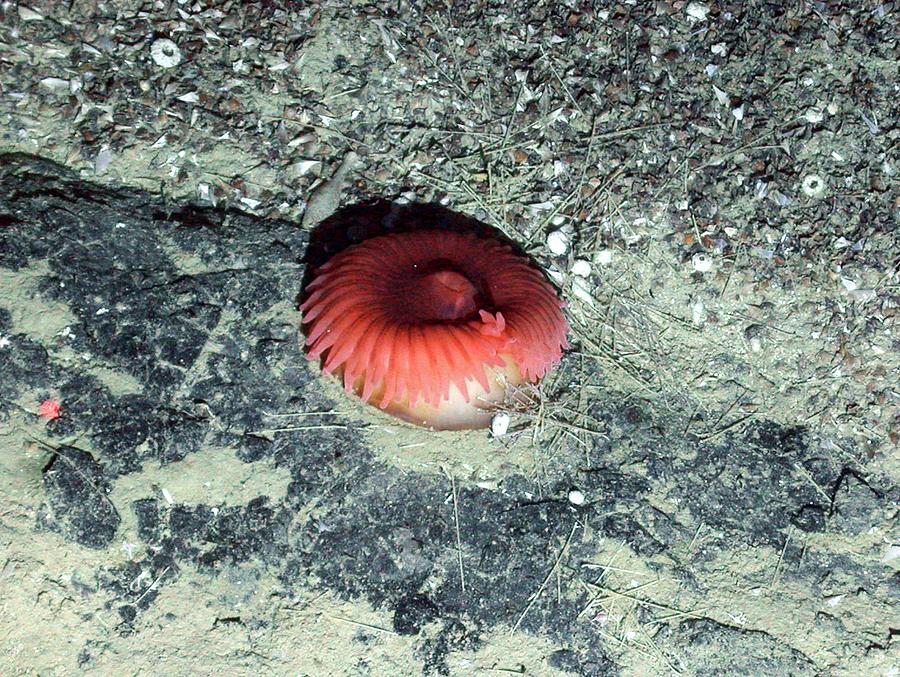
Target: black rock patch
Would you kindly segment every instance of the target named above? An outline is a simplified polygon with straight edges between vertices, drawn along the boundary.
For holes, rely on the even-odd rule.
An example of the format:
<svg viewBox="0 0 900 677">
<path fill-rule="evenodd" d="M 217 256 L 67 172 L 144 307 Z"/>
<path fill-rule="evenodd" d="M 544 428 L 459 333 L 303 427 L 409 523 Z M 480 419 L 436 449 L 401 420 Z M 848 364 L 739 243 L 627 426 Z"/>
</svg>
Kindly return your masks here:
<svg viewBox="0 0 900 677">
<path fill-rule="evenodd" d="M 71 446 L 59 446 L 53 453 L 43 471 L 43 481 L 50 498 L 39 516 L 39 521 L 43 526 L 70 538 L 80 544 L 95 549 L 104 548 L 112 542 L 121 520 L 119 514 L 107 495 L 110 489 L 102 467 L 89 453 Z"/>
</svg>

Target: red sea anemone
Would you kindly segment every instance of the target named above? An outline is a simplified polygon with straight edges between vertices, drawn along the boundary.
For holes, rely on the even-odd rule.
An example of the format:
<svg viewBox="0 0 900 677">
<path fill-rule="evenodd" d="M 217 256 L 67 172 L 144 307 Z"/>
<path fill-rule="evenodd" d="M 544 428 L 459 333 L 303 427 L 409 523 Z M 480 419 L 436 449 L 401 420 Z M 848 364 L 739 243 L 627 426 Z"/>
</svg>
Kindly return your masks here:
<svg viewBox="0 0 900 677">
<path fill-rule="evenodd" d="M 439 429 L 481 428 L 490 424 L 492 406 L 503 400 L 509 387 L 538 380 L 561 359 L 561 350 L 567 347 L 567 323 L 561 311 L 562 303 L 542 273 L 507 244 L 473 234 L 434 229 L 390 234 L 372 238 L 339 252 L 317 270 L 306 288 L 307 297 L 300 308 L 307 333 L 308 358 L 323 358 L 323 372 L 341 375 L 345 390 L 358 394 L 365 401 L 410 422 Z"/>
</svg>

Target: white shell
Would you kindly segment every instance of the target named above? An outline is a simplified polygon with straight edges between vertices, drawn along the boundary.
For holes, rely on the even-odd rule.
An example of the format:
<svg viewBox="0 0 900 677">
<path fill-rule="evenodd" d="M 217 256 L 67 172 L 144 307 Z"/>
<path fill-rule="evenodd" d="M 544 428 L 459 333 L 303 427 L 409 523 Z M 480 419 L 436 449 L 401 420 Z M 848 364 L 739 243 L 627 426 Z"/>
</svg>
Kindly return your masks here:
<svg viewBox="0 0 900 677">
<path fill-rule="evenodd" d="M 507 433 L 510 423 L 510 415 L 505 412 L 500 412 L 495 414 L 491 421 L 491 432 L 494 437 L 502 437 Z"/>
<path fill-rule="evenodd" d="M 557 283 L 561 285 L 565 282 L 565 274 L 561 271 L 555 267 L 551 266 L 546 271 L 549 277 Z"/>
<path fill-rule="evenodd" d="M 549 249 L 554 255 L 563 255 L 568 251 L 569 239 L 565 232 L 561 230 L 556 230 L 548 234 L 546 242 Z"/>
<path fill-rule="evenodd" d="M 572 294 L 582 302 L 592 306 L 594 305 L 594 291 L 593 286 L 590 281 L 585 278 L 576 277 L 572 279 Z"/>
<path fill-rule="evenodd" d="M 900 545 L 889 545 L 885 550 L 881 561 L 886 563 L 894 560 L 900 557 Z"/>
<path fill-rule="evenodd" d="M 692 262 L 694 270 L 701 273 L 709 272 L 713 267 L 713 259 L 708 255 L 699 251 L 698 253 L 694 254 L 692 258 Z"/>
<path fill-rule="evenodd" d="M 589 262 L 582 259 L 578 259 L 573 264 L 570 271 L 575 275 L 586 278 L 591 275 L 591 266 Z"/>
<path fill-rule="evenodd" d="M 608 265 L 612 262 L 613 254 L 613 249 L 603 249 L 596 252 L 594 256 L 594 261 L 599 264 L 604 266 Z"/>
<path fill-rule="evenodd" d="M 571 489 L 568 494 L 568 499 L 570 503 L 577 506 L 582 505 L 585 501 L 585 496 L 581 491 L 576 489 Z"/>
<path fill-rule="evenodd" d="M 825 109 L 820 106 L 813 106 L 806 111 L 804 115 L 805 118 L 809 123 L 814 124 L 821 122 L 825 116 Z"/>
<path fill-rule="evenodd" d="M 163 68 L 171 68 L 177 66 L 181 60 L 181 53 L 179 48 L 172 40 L 161 38 L 154 41 L 150 48 L 151 56 L 156 64 Z"/>
<path fill-rule="evenodd" d="M 823 178 L 816 174 L 809 174 L 802 180 L 802 191 L 809 197 L 818 198 L 823 196 L 826 191 L 826 184 Z"/>
<path fill-rule="evenodd" d="M 706 311 L 703 303 L 698 301 L 691 306 L 692 314 L 692 320 L 694 324 L 698 325 L 703 324 L 706 318 Z"/>
<path fill-rule="evenodd" d="M 692 18 L 698 21 L 704 21 L 706 18 L 710 10 L 709 6 L 704 3 L 696 2 L 691 2 L 686 8 L 686 13 Z"/>
</svg>

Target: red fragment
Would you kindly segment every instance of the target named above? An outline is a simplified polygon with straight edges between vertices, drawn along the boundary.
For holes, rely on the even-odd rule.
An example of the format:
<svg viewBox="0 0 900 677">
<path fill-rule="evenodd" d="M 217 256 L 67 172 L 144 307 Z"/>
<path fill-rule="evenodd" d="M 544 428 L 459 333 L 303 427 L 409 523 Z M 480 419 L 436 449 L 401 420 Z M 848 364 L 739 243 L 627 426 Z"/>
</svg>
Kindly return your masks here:
<svg viewBox="0 0 900 677">
<path fill-rule="evenodd" d="M 47 399 L 42 402 L 39 409 L 39 415 L 48 420 L 53 420 L 60 417 L 60 404 L 58 401 L 51 399 Z"/>
</svg>

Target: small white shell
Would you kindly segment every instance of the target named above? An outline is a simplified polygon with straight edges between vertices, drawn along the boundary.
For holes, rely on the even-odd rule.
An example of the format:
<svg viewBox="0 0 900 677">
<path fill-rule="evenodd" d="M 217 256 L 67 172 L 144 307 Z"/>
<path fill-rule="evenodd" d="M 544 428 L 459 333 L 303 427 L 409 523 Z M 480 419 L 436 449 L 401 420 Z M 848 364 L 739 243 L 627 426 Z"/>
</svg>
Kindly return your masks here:
<svg viewBox="0 0 900 677">
<path fill-rule="evenodd" d="M 594 305 L 594 291 L 593 286 L 590 281 L 585 278 L 576 277 L 572 279 L 572 294 L 582 302 L 592 306 Z"/>
<path fill-rule="evenodd" d="M 568 494 L 568 499 L 571 504 L 578 506 L 584 504 L 585 500 L 584 493 L 577 489 L 571 489 Z"/>
<path fill-rule="evenodd" d="M 572 264 L 571 271 L 574 275 L 585 278 L 591 275 L 591 265 L 587 260 L 579 259 Z"/>
<path fill-rule="evenodd" d="M 692 262 L 694 270 L 701 273 L 709 272 L 713 267 L 713 259 L 708 255 L 699 251 L 698 253 L 694 254 L 692 258 Z"/>
<path fill-rule="evenodd" d="M 507 433 L 510 423 L 510 415 L 505 412 L 499 412 L 492 417 L 491 424 L 491 433 L 493 437 L 502 437 Z"/>
<path fill-rule="evenodd" d="M 171 68 L 177 66 L 181 60 L 181 53 L 179 48 L 172 40 L 161 38 L 154 41 L 150 48 L 151 56 L 156 64 L 163 68 Z"/>
<path fill-rule="evenodd" d="M 825 109 L 821 106 L 817 105 L 810 108 L 805 112 L 804 116 L 807 121 L 812 124 L 816 124 L 822 121 L 825 116 Z"/>
<path fill-rule="evenodd" d="M 692 320 L 695 325 L 699 325 L 703 324 L 707 316 L 705 307 L 702 302 L 698 301 L 691 306 L 692 314 Z"/>
<path fill-rule="evenodd" d="M 900 545 L 889 545 L 885 550 L 883 555 L 881 561 L 886 563 L 894 560 L 900 557 Z"/>
<path fill-rule="evenodd" d="M 318 170 L 321 164 L 320 160 L 303 159 L 296 162 L 291 166 L 291 170 L 299 176 L 303 176 L 315 169 Z"/>
<path fill-rule="evenodd" d="M 613 254 L 613 249 L 603 249 L 596 252 L 594 256 L 594 261 L 600 265 L 604 266 L 608 265 L 612 262 Z"/>
<path fill-rule="evenodd" d="M 704 3 L 698 2 L 690 2 L 686 8 L 686 14 L 693 19 L 699 21 L 704 21 L 706 18 L 710 10 L 709 6 Z"/>
<path fill-rule="evenodd" d="M 548 275 L 552 280 L 561 285 L 565 282 L 565 274 L 561 271 L 555 267 L 551 266 L 546 271 Z"/>
<path fill-rule="evenodd" d="M 553 254 L 557 256 L 565 254 L 568 250 L 569 238 L 566 233 L 561 230 L 556 230 L 548 234 L 546 242 L 549 249 Z"/>
<path fill-rule="evenodd" d="M 826 183 L 818 174 L 810 174 L 803 178 L 801 187 L 805 195 L 814 198 L 820 198 L 826 193 Z"/>
</svg>

